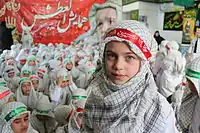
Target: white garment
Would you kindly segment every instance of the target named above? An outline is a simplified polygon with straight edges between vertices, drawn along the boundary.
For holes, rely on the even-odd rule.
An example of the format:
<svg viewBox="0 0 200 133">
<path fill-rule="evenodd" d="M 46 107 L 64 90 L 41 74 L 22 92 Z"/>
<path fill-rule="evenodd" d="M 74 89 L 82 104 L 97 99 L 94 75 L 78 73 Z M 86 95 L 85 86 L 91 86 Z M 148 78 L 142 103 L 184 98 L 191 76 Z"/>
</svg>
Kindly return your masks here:
<svg viewBox="0 0 200 133">
<path fill-rule="evenodd" d="M 166 71 L 163 71 L 163 73 L 160 79 L 160 86 L 159 91 L 163 96 L 167 98 L 168 96 L 172 95 L 175 91 L 175 87 L 179 85 L 182 81 L 182 75 L 175 74 L 172 72 L 168 70 L 164 70 Z"/>
<path fill-rule="evenodd" d="M 168 117 L 165 125 L 165 129 L 163 133 L 179 133 L 179 132 L 176 127 L 175 124 L 176 121 L 174 115 L 174 111 L 173 113 L 172 109 Z"/>
</svg>

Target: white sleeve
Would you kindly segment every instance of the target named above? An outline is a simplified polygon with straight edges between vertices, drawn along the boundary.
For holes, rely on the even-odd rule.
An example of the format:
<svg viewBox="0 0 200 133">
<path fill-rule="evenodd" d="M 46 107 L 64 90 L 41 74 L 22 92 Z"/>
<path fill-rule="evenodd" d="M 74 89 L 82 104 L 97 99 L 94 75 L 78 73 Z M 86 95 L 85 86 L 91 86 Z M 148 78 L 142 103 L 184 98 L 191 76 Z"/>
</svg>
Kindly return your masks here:
<svg viewBox="0 0 200 133">
<path fill-rule="evenodd" d="M 177 129 L 177 128 L 175 124 L 176 121 L 175 118 L 173 110 L 172 110 L 169 115 L 167 119 L 166 123 L 164 127 L 165 127 L 165 129 L 163 133 L 180 133 Z"/>
</svg>

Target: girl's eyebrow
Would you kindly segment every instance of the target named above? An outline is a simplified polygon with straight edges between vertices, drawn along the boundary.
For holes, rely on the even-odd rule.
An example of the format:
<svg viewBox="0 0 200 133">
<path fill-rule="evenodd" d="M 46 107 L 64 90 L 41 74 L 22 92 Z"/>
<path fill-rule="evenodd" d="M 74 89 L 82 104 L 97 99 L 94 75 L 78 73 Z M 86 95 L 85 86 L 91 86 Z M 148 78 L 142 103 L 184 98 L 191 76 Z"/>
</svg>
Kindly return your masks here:
<svg viewBox="0 0 200 133">
<path fill-rule="evenodd" d="M 110 50 L 108 50 L 104 51 L 107 52 L 108 54 L 108 52 L 112 53 L 116 53 L 114 51 Z"/>
<path fill-rule="evenodd" d="M 123 54 L 128 55 L 134 55 L 134 53 L 132 52 L 126 52 Z"/>
</svg>

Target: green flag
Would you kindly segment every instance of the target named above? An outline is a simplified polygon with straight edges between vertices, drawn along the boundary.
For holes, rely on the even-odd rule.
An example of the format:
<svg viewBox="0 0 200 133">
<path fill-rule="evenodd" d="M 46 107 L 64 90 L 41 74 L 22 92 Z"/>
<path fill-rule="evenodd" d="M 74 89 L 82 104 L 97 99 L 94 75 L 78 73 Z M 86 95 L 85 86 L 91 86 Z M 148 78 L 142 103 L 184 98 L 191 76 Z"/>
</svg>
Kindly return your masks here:
<svg viewBox="0 0 200 133">
<path fill-rule="evenodd" d="M 176 5 L 185 6 L 193 6 L 194 4 L 194 0 L 174 0 L 174 4 Z"/>
</svg>

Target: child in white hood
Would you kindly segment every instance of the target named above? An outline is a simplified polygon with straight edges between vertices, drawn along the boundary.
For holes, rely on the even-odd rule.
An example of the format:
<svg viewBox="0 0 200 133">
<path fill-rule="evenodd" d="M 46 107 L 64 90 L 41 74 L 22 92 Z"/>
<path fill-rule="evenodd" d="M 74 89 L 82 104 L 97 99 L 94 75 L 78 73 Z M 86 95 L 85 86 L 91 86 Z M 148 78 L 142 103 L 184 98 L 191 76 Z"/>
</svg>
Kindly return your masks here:
<svg viewBox="0 0 200 133">
<path fill-rule="evenodd" d="M 0 90 L 0 113 L 1 115 L 2 106 L 10 102 L 16 101 L 16 99 L 14 95 L 14 93 L 12 93 L 12 92 L 9 88 L 5 87 L 2 87 L 1 85 Z"/>
<path fill-rule="evenodd" d="M 53 108 L 52 105 L 49 100 L 48 96 L 43 95 L 39 100 L 37 103 L 36 107 L 33 111 L 31 115 L 31 121 L 30 121 L 33 128 L 39 132 L 40 133 L 53 133 L 54 129 L 55 131 L 56 126 L 56 122 L 54 118 L 54 114 L 52 108 Z"/>
<path fill-rule="evenodd" d="M 68 125 L 68 129 L 69 133 L 74 132 L 80 132 L 80 128 L 82 127 L 83 113 L 83 112 L 85 109 L 85 105 L 87 98 L 87 92 L 83 89 L 78 89 L 73 92 L 73 93 L 71 105 L 72 106 L 74 110 L 72 116 L 71 115 L 70 120 Z"/>
<path fill-rule="evenodd" d="M 58 123 L 57 128 L 55 132 L 58 133 L 69 133 L 68 129 L 68 125 L 69 121 L 72 116 L 74 112 L 74 110 L 71 105 L 59 105 L 61 106 L 57 106 L 54 110 L 55 118 Z"/>
<path fill-rule="evenodd" d="M 87 89 L 91 91 L 86 101 L 84 114 L 83 125 L 80 132 L 100 132 L 111 133 L 109 132 L 118 133 L 145 133 L 143 132 L 152 133 L 178 133 L 175 124 L 175 120 L 174 111 L 167 101 L 161 94 L 157 92 L 157 88 L 150 68 L 149 61 L 152 55 L 150 51 L 150 47 L 152 39 L 152 36 L 149 30 L 139 22 L 131 20 L 127 20 L 119 23 L 108 30 L 105 35 L 103 43 L 105 47 L 103 47 L 104 51 L 102 51 L 104 55 L 102 58 L 102 69 L 96 74 L 94 79 L 91 82 Z"/>
<path fill-rule="evenodd" d="M 187 83 L 186 87 L 180 108 L 179 112 L 179 116 L 178 123 L 180 125 L 182 133 L 200 133 L 200 128 L 199 130 L 200 124 L 200 117 L 199 113 L 200 109 L 200 97 L 199 99 L 200 93 L 200 57 L 198 57 L 194 59 L 191 64 L 189 64 L 187 69 L 186 70 L 186 75 Z"/>
<path fill-rule="evenodd" d="M 186 59 L 182 56 L 181 52 L 178 51 L 179 47 L 178 43 L 174 41 L 170 41 L 166 46 L 168 50 L 167 49 L 167 54 L 165 58 L 163 59 L 163 63 L 161 67 L 162 67 L 163 72 L 161 77 L 160 78 L 160 82 L 159 91 L 164 97 L 168 98 L 168 100 L 171 104 L 171 99 L 170 101 L 171 96 L 175 91 L 176 86 L 177 86 L 181 83 L 183 79 L 186 62 Z"/>
<path fill-rule="evenodd" d="M 8 66 L 4 69 L 3 76 L 4 79 L 7 83 L 8 87 L 9 88 L 13 91 L 11 92 L 15 92 L 18 86 L 19 79 L 20 79 L 16 74 L 15 68 L 12 66 Z"/>
<path fill-rule="evenodd" d="M 49 88 L 50 82 L 48 74 L 48 71 L 46 67 L 44 66 L 40 66 L 37 71 L 37 75 L 39 78 L 39 92 L 43 92 L 42 93 L 49 96 Z"/>
<path fill-rule="evenodd" d="M 28 108 L 29 110 L 33 110 L 36 106 L 38 99 L 41 99 L 39 98 L 43 95 L 40 93 L 35 91 L 35 90 L 30 79 L 25 77 L 21 78 L 21 79 L 19 83 L 20 84 L 19 87 L 16 92 L 16 97 L 17 101 L 24 103 Z"/>
<path fill-rule="evenodd" d="M 39 87 L 39 79 L 38 75 L 31 75 L 30 78 L 31 81 L 35 90 L 36 91 L 40 92 Z"/>
<path fill-rule="evenodd" d="M 25 77 L 29 78 L 33 73 L 31 72 L 33 72 L 31 67 L 30 66 L 24 65 L 21 70 L 20 78 L 21 77 Z"/>
<path fill-rule="evenodd" d="M 26 62 L 25 66 L 27 66 L 31 68 L 32 72 L 32 74 L 36 74 L 36 73 L 38 66 L 38 62 L 37 58 L 33 55 L 29 55 Z"/>
<path fill-rule="evenodd" d="M 56 76 L 56 82 L 55 80 L 52 84 L 51 82 L 50 91 L 50 98 L 53 104 L 56 105 L 67 105 L 71 102 L 72 96 L 72 91 L 69 86 L 70 82 L 70 77 L 66 70 L 63 68 L 59 70 L 58 69 Z"/>
<path fill-rule="evenodd" d="M 1 129 L 0 130 L 1 133 L 38 133 L 38 132 L 34 130 L 31 126 L 29 122 L 30 118 L 30 113 L 27 109 L 27 108 L 23 103 L 17 102 L 11 102 L 3 106 L 2 115 L 1 113 L 0 118 L 4 120 L 4 122 Z"/>
</svg>

